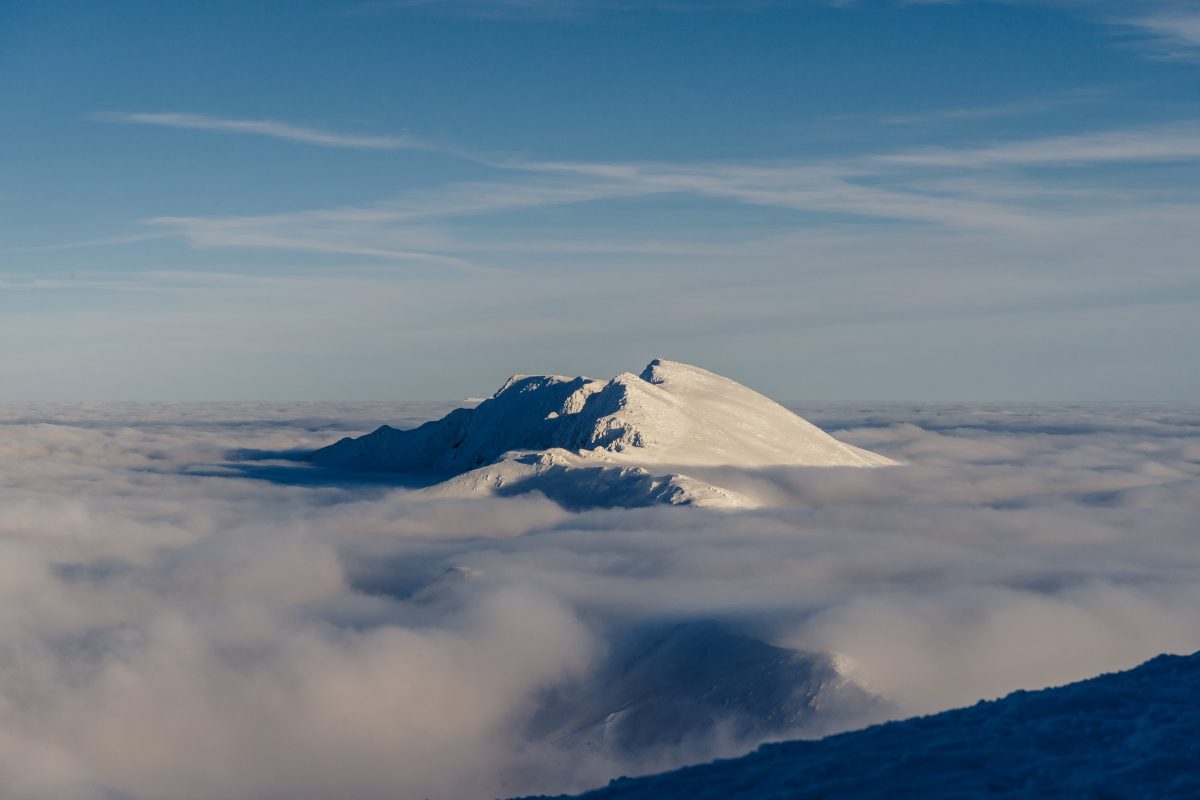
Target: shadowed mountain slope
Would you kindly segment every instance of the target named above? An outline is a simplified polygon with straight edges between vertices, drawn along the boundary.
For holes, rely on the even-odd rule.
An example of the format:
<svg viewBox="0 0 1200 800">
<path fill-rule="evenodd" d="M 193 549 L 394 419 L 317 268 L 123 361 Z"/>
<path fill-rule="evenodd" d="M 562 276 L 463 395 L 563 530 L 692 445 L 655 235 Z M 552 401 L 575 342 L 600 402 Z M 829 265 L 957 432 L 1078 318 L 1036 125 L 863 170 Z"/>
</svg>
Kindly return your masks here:
<svg viewBox="0 0 1200 800">
<path fill-rule="evenodd" d="M 607 787 L 580 795 L 581 800 L 664 800 L 671 798 L 738 800 L 797 800 L 805 798 L 1066 798 L 1200 798 L 1200 653 L 1189 656 L 1160 656 L 1132 670 L 1037 692 L 1017 692 L 999 700 L 929 716 L 898 721 L 817 740 L 764 745 L 750 755 L 641 778 L 615 780 Z"/>
</svg>

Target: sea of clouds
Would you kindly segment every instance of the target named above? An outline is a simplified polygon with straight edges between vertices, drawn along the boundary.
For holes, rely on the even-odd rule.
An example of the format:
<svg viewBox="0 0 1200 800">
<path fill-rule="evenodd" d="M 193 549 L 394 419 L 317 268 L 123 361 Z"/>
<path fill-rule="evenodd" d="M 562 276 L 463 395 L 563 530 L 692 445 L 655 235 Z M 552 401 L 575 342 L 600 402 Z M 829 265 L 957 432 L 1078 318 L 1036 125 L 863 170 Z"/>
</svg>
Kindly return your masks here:
<svg viewBox="0 0 1200 800">
<path fill-rule="evenodd" d="M 657 620 L 714 620 L 782 646 L 837 654 L 853 679 L 894 704 L 894 715 L 922 713 L 1135 665 L 1158 653 L 1200 650 L 1200 410 L 1128 405 L 885 405 L 799 409 L 847 441 L 905 461 L 907 466 L 879 470 L 785 469 L 720 474 L 720 484 L 770 500 L 773 506 L 743 513 L 667 508 L 566 512 L 540 496 L 470 500 L 426 499 L 409 487 L 312 475 L 294 455 L 382 424 L 409 425 L 447 410 L 435 404 L 0 404 L 0 796 L 10 798 L 478 798 L 582 788 L 647 764 L 567 757 L 525 733 L 546 691 L 586 680 L 611 647 L 615 631 Z"/>
</svg>

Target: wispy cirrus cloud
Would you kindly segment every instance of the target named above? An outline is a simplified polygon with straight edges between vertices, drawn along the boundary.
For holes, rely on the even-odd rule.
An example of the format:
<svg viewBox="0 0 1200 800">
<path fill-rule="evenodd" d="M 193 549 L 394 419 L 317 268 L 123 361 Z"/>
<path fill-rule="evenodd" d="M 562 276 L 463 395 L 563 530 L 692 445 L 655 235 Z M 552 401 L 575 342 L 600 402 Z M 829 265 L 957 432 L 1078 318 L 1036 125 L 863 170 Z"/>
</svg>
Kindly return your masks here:
<svg viewBox="0 0 1200 800">
<path fill-rule="evenodd" d="M 145 233 L 122 235 L 53 243 L 49 244 L 11 247 L 0 249 L 0 253 L 10 254 L 43 252 L 89 248 L 94 247 L 138 243 L 158 239 L 166 238 L 171 234 L 165 233 Z"/>
<path fill-rule="evenodd" d="M 1200 12 L 1194 9 L 1186 10 L 1180 6 L 1171 8 L 1128 20 L 1127 24 L 1134 26 L 1150 36 L 1160 54 L 1170 58 L 1200 58 Z"/>
<path fill-rule="evenodd" d="M 217 132 L 222 133 L 255 136 L 325 147 L 373 150 L 427 150 L 438 149 L 414 137 L 400 135 L 365 135 L 345 133 L 271 120 L 229 118 L 196 113 L 101 112 L 94 115 L 95 119 L 111 122 Z"/>
<path fill-rule="evenodd" d="M 1077 222 L 1087 227 L 1116 207 L 1127 217 L 1134 199 L 1127 188 L 1113 194 L 1091 184 L 1084 193 L 1064 178 L 1048 179 L 1038 170 L 1045 167 L 1082 167 L 1089 164 L 1200 161 L 1200 122 L 1183 121 L 1167 125 L 1082 132 L 1064 136 L 1009 140 L 989 145 L 888 152 L 816 161 L 722 162 L 678 162 L 497 160 L 466 156 L 489 175 L 487 179 L 405 191 L 383 202 L 259 215 L 164 215 L 142 220 L 163 235 L 180 238 L 195 248 L 257 249 L 350 255 L 470 269 L 486 258 L 487 241 L 495 240 L 511 253 L 515 243 L 486 234 L 484 242 L 470 234 L 470 219 L 611 200 L 688 198 L 796 212 L 795 226 L 811 226 L 832 215 L 863 224 L 878 221 L 907 223 L 945 232 L 985 231 L 1035 237 Z M 997 168 L 1029 174 L 998 180 Z M 681 249 L 667 238 L 654 241 L 654 248 Z M 531 251 L 546 248 L 526 237 Z M 286 123 L 272 123 L 286 130 L 304 130 Z"/>
<path fill-rule="evenodd" d="M 446 244 L 428 229 L 407 228 L 385 223 L 394 221 L 383 209 L 348 209 L 241 217 L 156 217 L 143 222 L 163 230 L 162 236 L 179 236 L 194 248 L 226 248 L 259 249 L 370 257 L 471 270 L 477 266 L 464 259 L 424 249 Z"/>
<path fill-rule="evenodd" d="M 426 13 L 497 21 L 514 20 L 571 21 L 588 20 L 605 15 L 642 11 L 674 13 L 729 11 L 753 13 L 798 6 L 828 6 L 858 9 L 872 5 L 858 0 L 362 0 L 349 5 L 346 14 L 376 14 L 396 12 Z M 1200 56 L 1200 16 L 1187 0 L 1001 0 L 1013 4 L 1060 7 L 1117 27 L 1135 31 L 1148 51 L 1157 57 L 1188 58 Z M 915 6 L 990 4 L 997 0 L 887 0 L 876 5 Z"/>
<path fill-rule="evenodd" d="M 239 248 L 350 255 L 430 264 L 468 270 L 483 269 L 478 263 L 452 254 L 475 248 L 463 248 L 461 243 L 436 226 L 446 220 L 652 193 L 646 186 L 581 180 L 574 182 L 516 181 L 454 184 L 436 190 L 407 192 L 390 200 L 376 204 L 256 215 L 200 216 L 159 216 L 142 222 L 161 230 L 163 235 L 179 237 L 193 247 L 204 249 Z"/>
<path fill-rule="evenodd" d="M 1194 0 L 1005 0 L 1017 4 L 1059 7 L 1093 19 L 1132 35 L 1135 44 L 1147 54 L 1156 59 L 1200 59 L 1200 16 Z"/>
<path fill-rule="evenodd" d="M 732 201 L 738 204 L 807 212 L 841 214 L 869 218 L 922 222 L 969 228 L 1018 228 L 1037 224 L 1036 218 L 993 203 L 912 190 L 900 185 L 883 185 L 873 182 L 877 172 L 854 163 L 692 164 L 544 162 L 524 165 L 525 169 L 606 179 L 636 194 L 674 194 Z"/>
<path fill-rule="evenodd" d="M 889 125 L 911 125 L 952 122 L 972 122 L 980 120 L 1024 117 L 1047 113 L 1064 108 L 1094 103 L 1110 97 L 1114 94 L 1114 87 L 1096 86 L 1049 94 L 1032 96 L 1017 100 L 983 105 L 951 107 L 915 113 L 895 114 L 882 118 L 882 122 Z"/>
<path fill-rule="evenodd" d="M 1059 136 L 1008 142 L 982 147 L 953 149 L 940 148 L 881 155 L 875 158 L 882 163 L 915 167 L 941 167 L 974 168 L 1068 165 L 1109 162 L 1179 161 L 1200 159 L 1200 124 L 1193 122 L 1177 124 Z"/>
<path fill-rule="evenodd" d="M 1061 9 L 1098 22 L 1132 36 L 1135 45 L 1153 58 L 1162 59 L 1200 59 L 1200 15 L 1193 0 L 894 0 L 895 4 L 909 6 L 1010 4 Z"/>
<path fill-rule="evenodd" d="M 1045 225 L 1044 219 L 1014 204 L 973 198 L 961 192 L 923 191 L 901 186 L 884 187 L 857 182 L 853 169 L 842 166 L 659 163 L 513 162 L 504 180 L 451 184 L 436 190 L 411 191 L 377 204 L 271 214 L 215 217 L 193 216 L 160 216 L 143 221 L 198 248 L 242 248 L 302 251 L 419 261 L 467 268 L 466 252 L 477 255 L 488 246 L 463 237 L 465 221 L 497 214 L 583 204 L 604 200 L 679 197 L 730 202 L 734 205 L 776 209 L 804 214 L 831 214 L 925 224 L 959 230 L 1026 231 Z M 530 251 L 539 250 L 539 241 L 530 241 Z M 656 240 L 651 249 L 661 249 L 664 242 Z"/>
</svg>

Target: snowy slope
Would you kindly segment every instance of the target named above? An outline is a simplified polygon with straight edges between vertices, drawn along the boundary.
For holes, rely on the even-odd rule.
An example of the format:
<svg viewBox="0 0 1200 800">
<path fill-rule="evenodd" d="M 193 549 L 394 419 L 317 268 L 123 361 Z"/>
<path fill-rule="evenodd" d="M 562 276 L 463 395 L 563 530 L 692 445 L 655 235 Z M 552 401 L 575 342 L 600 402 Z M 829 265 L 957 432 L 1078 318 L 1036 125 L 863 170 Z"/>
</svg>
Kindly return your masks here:
<svg viewBox="0 0 1200 800">
<path fill-rule="evenodd" d="M 894 463 L 889 459 L 840 442 L 786 408 L 741 384 L 697 367 L 655 359 L 638 377 L 627 373 L 616 377 L 596 396 L 595 411 L 604 413 L 594 421 L 582 416 L 581 425 L 593 428 L 592 440 L 603 444 L 617 458 L 628 458 L 644 464 L 757 467 L 780 465 L 805 466 L 880 466 Z"/>
<path fill-rule="evenodd" d="M 670 798 L 784 800 L 811 798 L 1048 798 L 1200 798 L 1200 655 L 1160 656 L 1134 669 L 1039 692 L 1017 692 L 1002 699 L 922 718 L 914 718 L 817 740 L 765 745 L 749 755 L 648 777 L 613 781 L 608 787 L 579 796 L 591 800 L 666 800 Z"/>
<path fill-rule="evenodd" d="M 544 451 L 509 451 L 496 463 L 470 471 L 424 490 L 425 495 L 445 497 L 509 496 L 536 490 L 569 510 L 596 507 L 641 507 L 659 504 L 723 508 L 746 507 L 755 505 L 750 499 L 731 490 L 708 484 L 682 474 L 655 474 L 645 467 L 607 463 L 558 448 Z"/>
<path fill-rule="evenodd" d="M 496 494 L 538 490 L 566 505 L 641 505 L 653 503 L 722 506 L 750 506 L 748 498 L 688 477 L 680 469 L 721 466 L 752 468 L 779 466 L 868 467 L 894 464 L 890 459 L 840 442 L 777 403 L 733 381 L 697 367 L 655 359 L 638 376 L 627 372 L 607 381 L 559 376 L 513 376 L 489 400 L 408 431 L 385 426 L 356 440 L 348 438 L 314 453 L 310 460 L 326 467 L 405 472 L 426 472 L 458 477 L 431 490 L 443 494 Z"/>
</svg>

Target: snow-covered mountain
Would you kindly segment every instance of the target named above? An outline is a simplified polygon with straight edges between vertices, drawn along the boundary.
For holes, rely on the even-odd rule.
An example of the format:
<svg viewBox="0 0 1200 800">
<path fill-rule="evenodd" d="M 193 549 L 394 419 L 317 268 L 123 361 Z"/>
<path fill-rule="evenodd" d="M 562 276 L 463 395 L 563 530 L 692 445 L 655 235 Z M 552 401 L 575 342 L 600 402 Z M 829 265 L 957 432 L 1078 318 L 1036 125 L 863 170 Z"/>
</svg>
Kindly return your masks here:
<svg viewBox="0 0 1200 800">
<path fill-rule="evenodd" d="M 567 506 L 647 505 L 657 503 L 732 507 L 754 505 L 751 500 L 732 491 L 686 476 L 684 469 L 711 467 L 759 468 L 777 466 L 868 467 L 895 464 L 892 460 L 839 441 L 779 404 L 734 381 L 691 365 L 655 359 L 638 376 L 627 372 L 606 381 L 581 377 L 513 375 L 492 397 L 473 408 L 463 408 L 409 431 L 384 426 L 364 437 L 344 439 L 311 455 L 311 460 L 321 466 L 366 470 L 440 474 L 449 478 L 429 491 L 449 495 L 506 494 L 537 490 Z"/>
<path fill-rule="evenodd" d="M 806 798 L 1048 798 L 1200 798 L 1200 653 L 1187 656 L 1160 656 L 1134 669 L 1039 692 L 1017 692 L 999 700 L 929 716 L 898 721 L 817 740 L 764 745 L 750 755 L 641 778 L 614 780 L 609 786 L 580 796 L 584 800 L 718 800 L 802 800 Z"/>
</svg>

